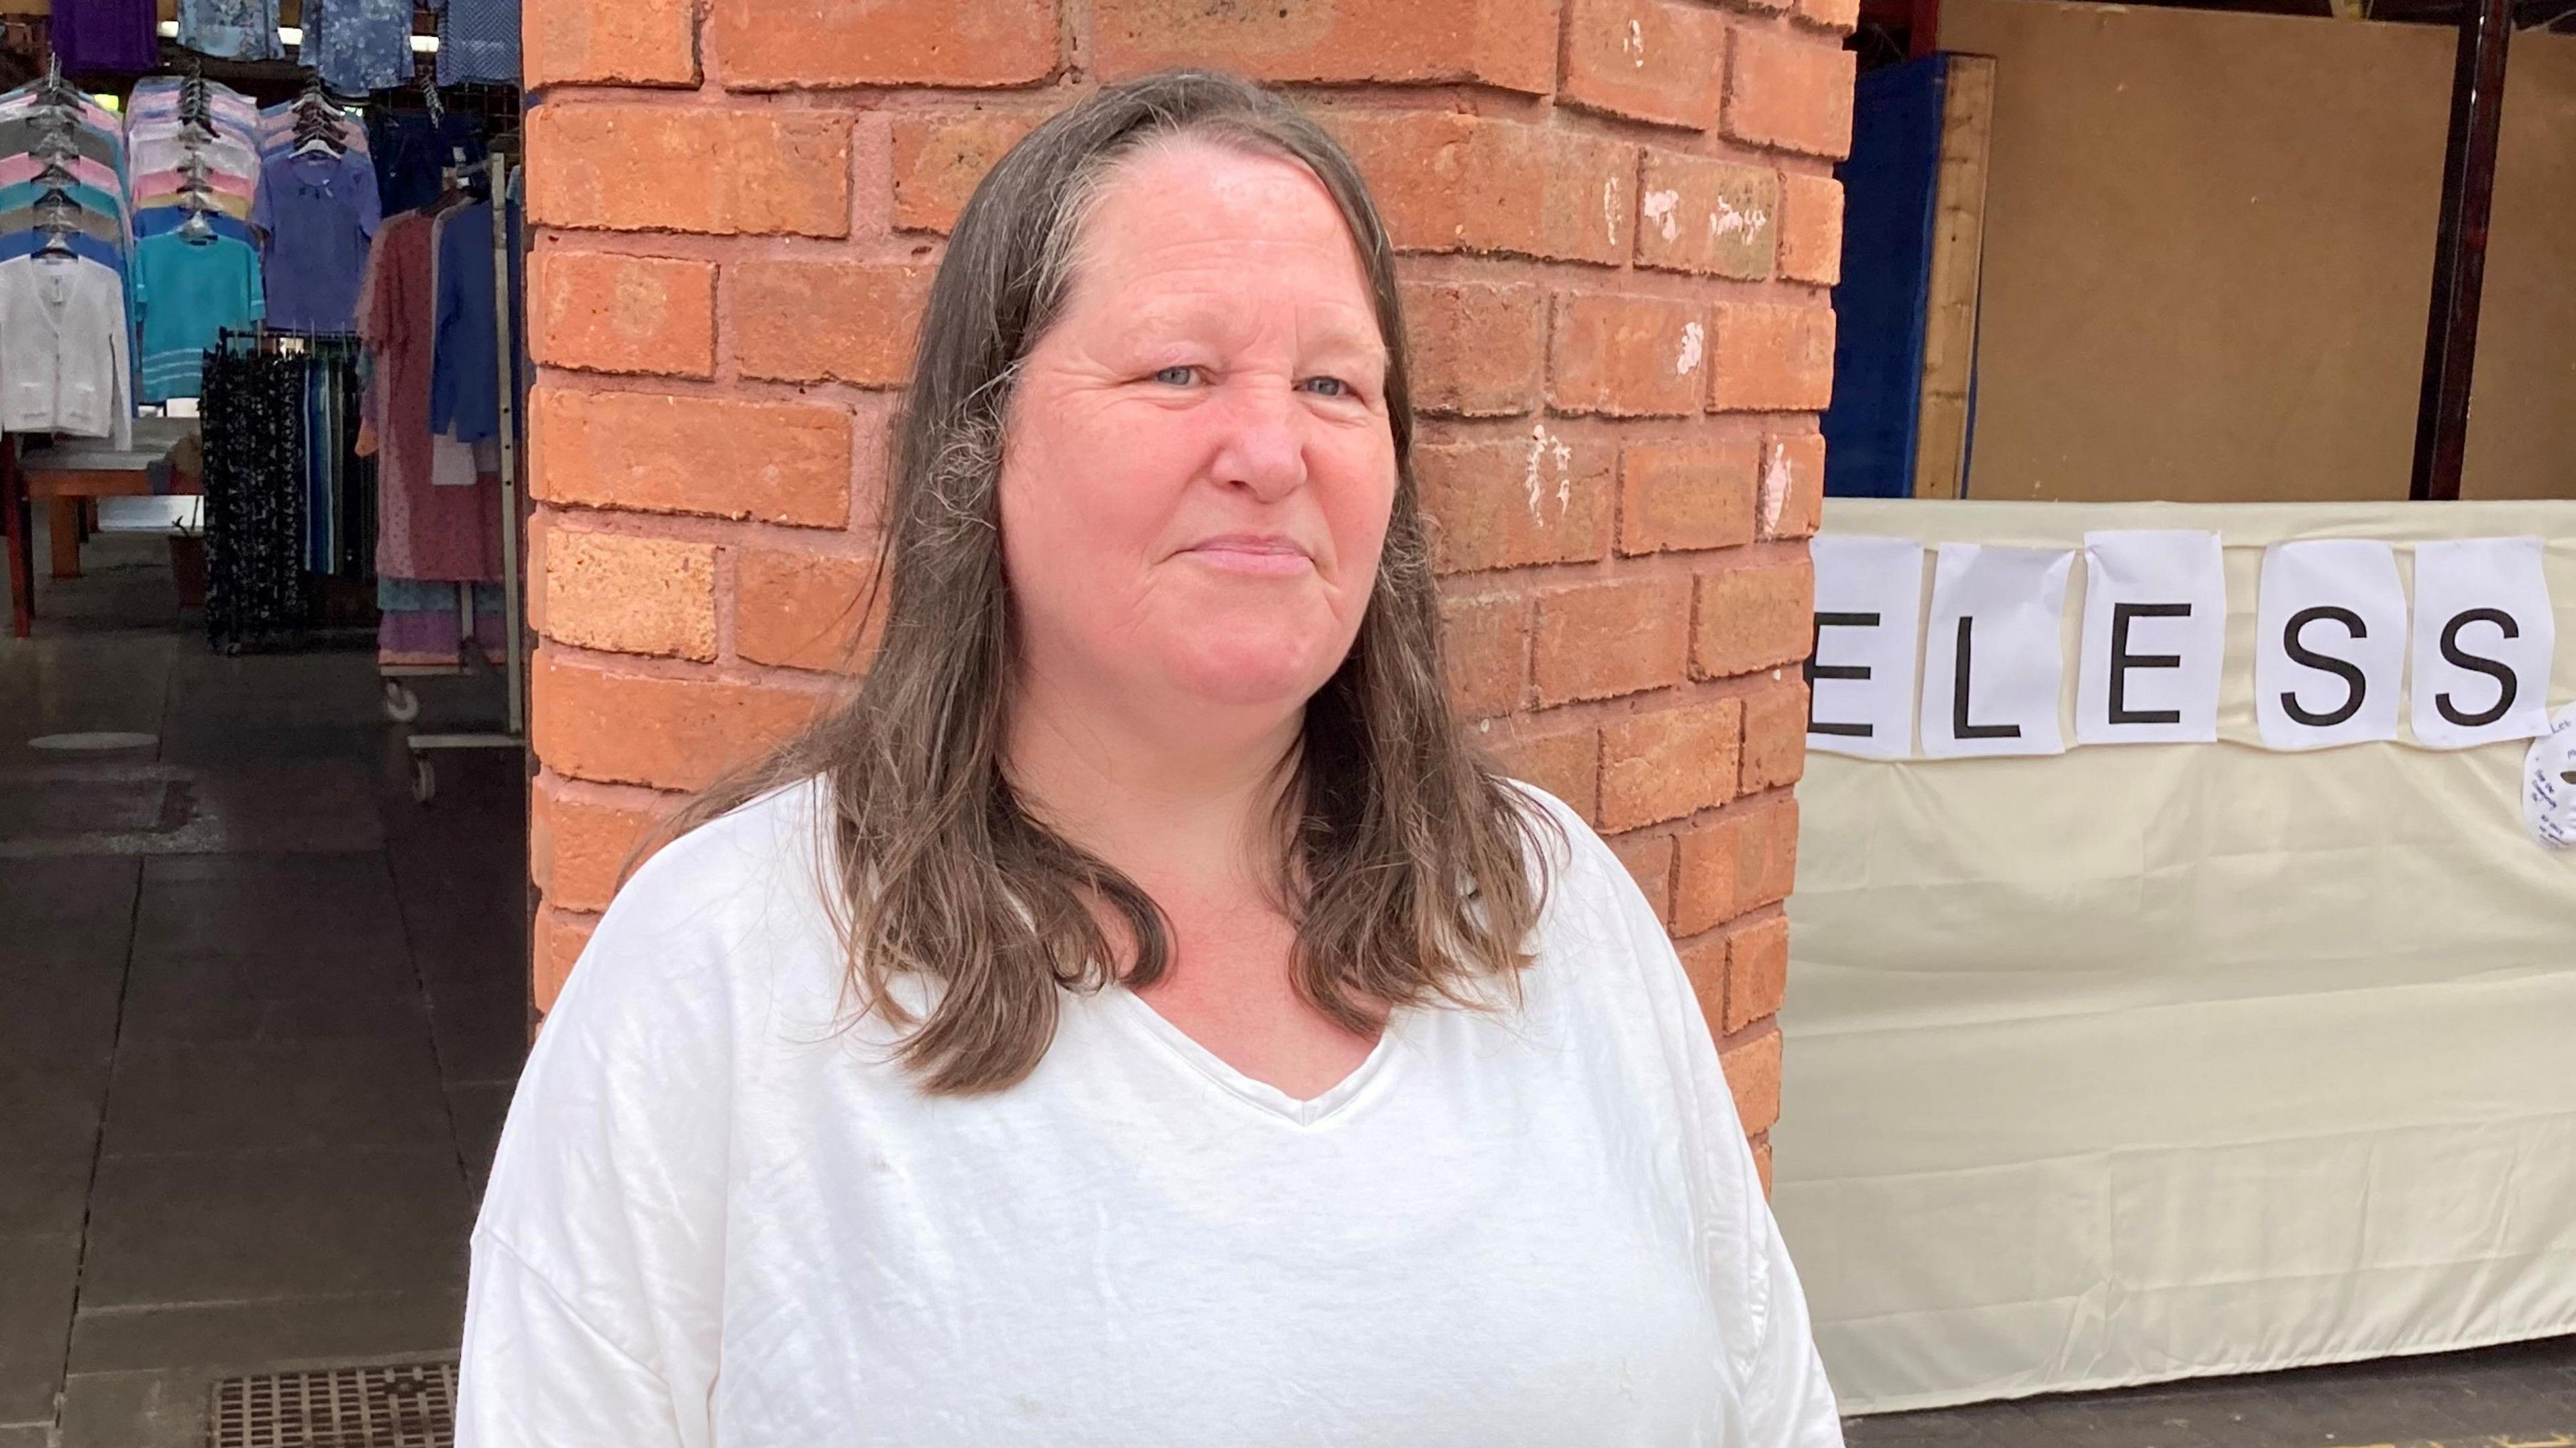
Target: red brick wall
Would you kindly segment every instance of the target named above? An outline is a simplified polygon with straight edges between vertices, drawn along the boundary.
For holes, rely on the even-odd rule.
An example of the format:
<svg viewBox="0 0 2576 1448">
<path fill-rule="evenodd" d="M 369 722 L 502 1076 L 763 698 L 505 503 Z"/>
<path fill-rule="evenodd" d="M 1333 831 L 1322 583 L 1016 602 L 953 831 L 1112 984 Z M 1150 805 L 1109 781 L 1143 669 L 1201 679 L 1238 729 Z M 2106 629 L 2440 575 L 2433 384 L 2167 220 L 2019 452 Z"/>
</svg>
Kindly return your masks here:
<svg viewBox="0 0 2576 1448">
<path fill-rule="evenodd" d="M 941 236 L 990 160 L 1037 120 L 1099 82 L 1174 63 L 1212 63 L 1300 86 L 1364 164 L 1401 250 L 1419 367 L 1422 477 L 1437 520 L 1459 703 L 1507 766 L 1565 797 L 1612 838 L 1682 944 L 1756 1139 L 1777 1115 L 1780 998 L 1802 753 L 1804 656 L 1822 450 L 1814 415 L 1829 395 L 1841 199 L 1829 169 L 1849 137 L 1853 0 L 1291 0 L 1237 7 L 1178 0 L 820 0 L 526 0 L 529 204 L 537 232 L 531 327 L 541 378 L 533 403 L 536 783 L 537 1001 L 550 1002 L 640 829 L 726 758 L 790 724 L 818 698 L 869 561 L 886 431 Z"/>
</svg>

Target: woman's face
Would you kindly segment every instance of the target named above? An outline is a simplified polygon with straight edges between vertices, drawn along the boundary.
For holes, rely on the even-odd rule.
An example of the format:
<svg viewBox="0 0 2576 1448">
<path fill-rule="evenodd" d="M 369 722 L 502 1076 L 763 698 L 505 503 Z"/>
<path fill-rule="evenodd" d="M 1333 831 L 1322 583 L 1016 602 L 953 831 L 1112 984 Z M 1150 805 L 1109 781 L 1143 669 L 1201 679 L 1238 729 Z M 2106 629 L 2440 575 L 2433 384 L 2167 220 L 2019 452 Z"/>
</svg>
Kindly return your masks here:
<svg viewBox="0 0 2576 1448">
<path fill-rule="evenodd" d="M 1141 712 L 1199 705 L 1295 707 L 1315 693 L 1346 657 L 1371 593 L 1397 475 L 1384 390 L 1387 360 L 1358 252 L 1330 196 L 1302 164 L 1199 142 L 1149 148 L 1108 177 L 1079 240 L 1068 297 L 1055 324 L 1028 354 L 1008 419 L 998 499 L 1005 559 L 1028 674 Z"/>
</svg>

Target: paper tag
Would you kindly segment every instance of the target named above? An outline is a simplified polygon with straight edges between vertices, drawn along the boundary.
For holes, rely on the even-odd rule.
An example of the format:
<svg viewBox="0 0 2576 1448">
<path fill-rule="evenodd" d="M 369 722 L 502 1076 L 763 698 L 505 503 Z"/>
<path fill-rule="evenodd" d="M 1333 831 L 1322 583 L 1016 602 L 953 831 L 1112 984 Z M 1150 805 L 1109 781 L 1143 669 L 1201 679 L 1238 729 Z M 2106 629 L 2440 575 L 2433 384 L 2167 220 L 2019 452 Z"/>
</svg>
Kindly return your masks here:
<svg viewBox="0 0 2576 1448">
<path fill-rule="evenodd" d="M 2524 773 L 2523 810 L 2527 828 L 2538 843 L 2551 850 L 2576 849 L 2576 703 L 2559 710 L 2548 734 L 2535 739 L 2527 753 Z"/>
</svg>

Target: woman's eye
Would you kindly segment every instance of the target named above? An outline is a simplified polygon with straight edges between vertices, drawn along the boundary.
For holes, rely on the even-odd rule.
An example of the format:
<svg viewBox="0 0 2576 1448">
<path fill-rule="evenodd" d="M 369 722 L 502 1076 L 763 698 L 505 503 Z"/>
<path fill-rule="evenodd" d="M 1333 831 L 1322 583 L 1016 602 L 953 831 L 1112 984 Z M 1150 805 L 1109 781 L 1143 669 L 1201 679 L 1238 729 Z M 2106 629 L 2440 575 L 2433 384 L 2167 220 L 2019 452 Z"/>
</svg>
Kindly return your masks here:
<svg viewBox="0 0 2576 1448">
<path fill-rule="evenodd" d="M 1153 381 L 1172 386 L 1187 386 L 1196 380 L 1198 369 L 1185 365 L 1176 365 L 1161 369 L 1153 375 Z"/>
<path fill-rule="evenodd" d="M 1352 390 L 1349 385 L 1340 379 L 1332 377 L 1317 377 L 1307 379 L 1304 385 L 1310 390 L 1327 397 L 1343 397 L 1352 395 Z"/>
</svg>

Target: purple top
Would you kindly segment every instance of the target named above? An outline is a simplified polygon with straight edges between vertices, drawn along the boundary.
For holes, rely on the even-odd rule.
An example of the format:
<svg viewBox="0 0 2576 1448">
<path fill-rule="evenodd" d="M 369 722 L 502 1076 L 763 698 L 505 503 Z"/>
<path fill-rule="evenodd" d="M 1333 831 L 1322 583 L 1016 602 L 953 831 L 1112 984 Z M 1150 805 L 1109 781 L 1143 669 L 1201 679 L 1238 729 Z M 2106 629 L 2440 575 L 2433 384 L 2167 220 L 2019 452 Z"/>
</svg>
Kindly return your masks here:
<svg viewBox="0 0 2576 1448">
<path fill-rule="evenodd" d="M 262 233 L 268 321 L 273 327 L 320 332 L 350 331 L 371 242 L 381 220 L 375 173 L 368 158 L 353 152 L 336 156 L 325 153 L 280 157 L 262 166 L 250 221 Z"/>
<path fill-rule="evenodd" d="M 55 0 L 52 10 L 52 44 L 67 74 L 89 71 L 144 73 L 158 68 L 160 52 L 154 0 Z"/>
</svg>

